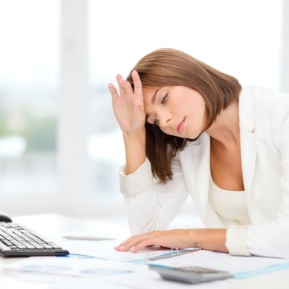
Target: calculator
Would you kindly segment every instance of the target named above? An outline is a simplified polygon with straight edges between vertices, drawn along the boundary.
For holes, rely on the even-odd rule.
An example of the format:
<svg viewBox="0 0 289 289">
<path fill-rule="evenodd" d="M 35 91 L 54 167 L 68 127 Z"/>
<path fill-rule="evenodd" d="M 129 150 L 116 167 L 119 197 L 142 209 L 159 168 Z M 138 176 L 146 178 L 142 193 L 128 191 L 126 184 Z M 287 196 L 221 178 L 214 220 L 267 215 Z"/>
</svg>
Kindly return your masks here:
<svg viewBox="0 0 289 289">
<path fill-rule="evenodd" d="M 159 273 L 159 274 L 163 279 L 168 280 L 175 281 L 192 284 L 207 282 L 225 279 L 233 277 L 232 273 L 225 271 L 221 271 L 213 269 L 202 267 L 195 266 L 177 267 L 168 267 L 156 265 L 149 265 L 149 269 L 153 270 Z"/>
</svg>

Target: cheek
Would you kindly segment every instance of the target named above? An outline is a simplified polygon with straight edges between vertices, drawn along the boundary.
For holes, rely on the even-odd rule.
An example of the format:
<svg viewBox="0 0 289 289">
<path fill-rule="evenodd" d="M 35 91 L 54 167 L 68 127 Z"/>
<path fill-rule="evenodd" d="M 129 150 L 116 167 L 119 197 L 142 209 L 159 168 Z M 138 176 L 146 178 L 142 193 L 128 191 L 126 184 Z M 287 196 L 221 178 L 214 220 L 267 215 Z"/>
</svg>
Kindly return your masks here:
<svg viewBox="0 0 289 289">
<path fill-rule="evenodd" d="M 198 98 L 196 102 L 195 100 L 195 109 L 202 115 L 204 115 L 206 111 L 206 107 L 205 103 L 203 99 Z"/>
</svg>

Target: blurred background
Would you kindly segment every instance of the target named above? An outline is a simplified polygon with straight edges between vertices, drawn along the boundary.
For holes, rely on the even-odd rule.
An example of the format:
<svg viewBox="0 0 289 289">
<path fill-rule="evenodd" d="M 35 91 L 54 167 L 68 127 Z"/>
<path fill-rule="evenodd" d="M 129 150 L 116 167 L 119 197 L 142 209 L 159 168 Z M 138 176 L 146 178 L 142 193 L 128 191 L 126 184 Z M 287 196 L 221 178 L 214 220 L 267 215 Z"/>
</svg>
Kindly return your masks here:
<svg viewBox="0 0 289 289">
<path fill-rule="evenodd" d="M 124 162 L 122 137 L 111 108 L 111 99 L 107 86 L 109 82 L 116 83 L 115 77 L 118 72 L 125 77 L 140 58 L 155 49 L 163 47 L 170 47 L 182 50 L 218 69 L 238 78 L 242 85 L 261 85 L 276 90 L 289 91 L 289 62 L 288 58 L 289 44 L 289 9 L 288 0 L 0 0 L 0 209 L 15 215 L 49 212 L 61 213 L 78 216 L 125 215 L 121 196 L 119 192 L 118 169 Z"/>
</svg>

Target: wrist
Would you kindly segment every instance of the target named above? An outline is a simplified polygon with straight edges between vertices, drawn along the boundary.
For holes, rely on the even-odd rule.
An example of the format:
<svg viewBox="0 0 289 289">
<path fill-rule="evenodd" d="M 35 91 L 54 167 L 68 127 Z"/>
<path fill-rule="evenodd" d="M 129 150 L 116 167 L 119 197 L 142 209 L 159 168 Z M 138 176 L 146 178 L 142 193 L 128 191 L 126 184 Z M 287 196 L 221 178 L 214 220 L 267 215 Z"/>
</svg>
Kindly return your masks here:
<svg viewBox="0 0 289 289">
<path fill-rule="evenodd" d="M 200 244 L 200 242 L 196 229 L 189 229 L 187 235 L 188 233 L 189 244 L 191 248 L 192 246 L 192 248 L 196 246 L 196 244 Z"/>
<path fill-rule="evenodd" d="M 191 229 L 189 232 L 190 239 L 193 244 L 195 243 L 199 243 L 202 249 L 221 252 L 228 252 L 228 250 L 225 245 L 226 237 L 226 229 L 221 229 L 213 228 L 205 229 L 201 228 L 203 229 Z"/>
<path fill-rule="evenodd" d="M 145 142 L 146 131 L 144 126 L 142 129 L 135 130 L 131 131 L 122 131 L 123 137 L 125 142 L 126 141 L 137 141 L 144 140 Z"/>
<path fill-rule="evenodd" d="M 142 131 L 126 133 L 123 133 L 126 157 L 126 175 L 131 174 L 135 172 L 138 168 L 139 166 L 145 162 L 146 156 L 146 140 L 145 129 Z"/>
</svg>

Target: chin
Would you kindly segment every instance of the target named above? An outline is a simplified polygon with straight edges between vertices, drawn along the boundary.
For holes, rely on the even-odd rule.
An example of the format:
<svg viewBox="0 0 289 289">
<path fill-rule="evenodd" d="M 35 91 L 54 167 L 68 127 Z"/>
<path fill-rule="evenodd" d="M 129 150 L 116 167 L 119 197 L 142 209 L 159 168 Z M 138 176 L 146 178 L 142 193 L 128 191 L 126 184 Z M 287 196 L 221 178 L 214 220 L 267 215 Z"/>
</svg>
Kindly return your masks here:
<svg viewBox="0 0 289 289">
<path fill-rule="evenodd" d="M 194 141 L 198 139 L 202 133 L 198 134 L 200 135 L 194 136 L 192 136 L 185 138 L 191 141 Z"/>
</svg>

